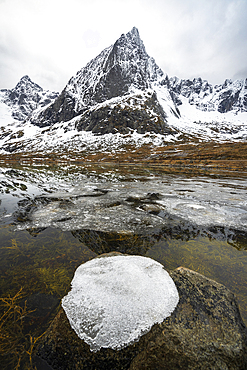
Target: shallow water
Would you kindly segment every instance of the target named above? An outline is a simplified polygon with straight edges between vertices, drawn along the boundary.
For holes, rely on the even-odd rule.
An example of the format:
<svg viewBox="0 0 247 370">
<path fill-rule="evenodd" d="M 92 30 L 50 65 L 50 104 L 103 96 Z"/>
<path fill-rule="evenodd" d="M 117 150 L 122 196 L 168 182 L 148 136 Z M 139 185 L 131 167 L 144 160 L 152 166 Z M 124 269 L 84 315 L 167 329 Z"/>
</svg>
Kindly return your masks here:
<svg viewBox="0 0 247 370">
<path fill-rule="evenodd" d="M 163 264 L 168 271 L 181 265 L 199 272 L 225 285 L 235 293 L 243 319 L 247 324 L 247 290 L 246 286 L 247 266 L 247 181 L 240 177 L 199 176 L 167 174 L 158 169 L 136 167 L 72 166 L 50 167 L 2 168 L 0 172 L 1 195 L 0 216 L 0 293 L 1 297 L 14 296 L 21 287 L 23 296 L 31 310 L 35 310 L 26 324 L 26 331 L 30 330 L 37 336 L 43 332 L 56 312 L 60 299 L 68 292 L 75 269 L 82 263 L 102 253 L 113 251 L 152 257 Z"/>
</svg>

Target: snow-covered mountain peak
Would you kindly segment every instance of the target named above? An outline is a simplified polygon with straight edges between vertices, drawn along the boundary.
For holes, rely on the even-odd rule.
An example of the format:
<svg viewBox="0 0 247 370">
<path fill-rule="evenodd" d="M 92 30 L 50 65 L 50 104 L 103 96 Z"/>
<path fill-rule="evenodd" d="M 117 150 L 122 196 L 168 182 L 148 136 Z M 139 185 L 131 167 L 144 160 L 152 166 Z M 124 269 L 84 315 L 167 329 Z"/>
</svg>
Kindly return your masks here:
<svg viewBox="0 0 247 370">
<path fill-rule="evenodd" d="M 26 91 L 30 89 L 35 90 L 33 89 L 42 91 L 43 89 L 37 84 L 32 81 L 28 75 L 26 75 L 22 77 L 13 90 L 23 89 L 21 90 Z"/>
<path fill-rule="evenodd" d="M 237 80 L 233 81 L 227 78 L 224 83 L 214 86 L 210 84 L 206 80 L 202 80 L 200 77 L 189 80 L 178 79 L 177 77 L 171 77 L 168 82 L 169 88 L 177 105 L 181 105 L 184 100 L 183 98 L 187 98 L 187 102 L 191 105 L 195 105 L 198 109 L 209 112 L 213 111 L 217 111 L 221 113 L 225 113 L 233 110 L 235 113 L 247 111 L 247 79 L 243 80 Z"/>
<path fill-rule="evenodd" d="M 126 37 L 135 39 L 141 41 L 138 29 L 135 27 L 133 27 L 131 31 L 129 31 L 126 35 Z"/>
<path fill-rule="evenodd" d="M 123 52 L 123 50 L 127 51 L 127 55 L 123 56 L 122 54 L 121 56 L 123 60 L 129 59 L 130 56 L 134 57 L 133 52 L 135 49 L 136 53 L 140 53 L 142 57 L 147 58 L 148 56 L 146 52 L 144 44 L 140 37 L 138 29 L 136 27 L 132 27 L 134 28 L 126 34 L 122 34 L 120 38 L 116 41 L 113 48 L 117 49 L 119 50 L 115 50 L 116 53 Z"/>
<path fill-rule="evenodd" d="M 45 90 L 37 84 L 32 81 L 29 76 L 25 75 L 20 80 L 13 89 L 9 90 L 2 90 L 2 96 L 1 100 L 11 108 L 13 118 L 22 121 L 26 119 L 31 115 L 33 111 L 39 107 L 44 107 L 57 97 L 58 93 Z"/>
<path fill-rule="evenodd" d="M 137 88 L 142 89 L 150 87 L 148 81 L 153 68 L 155 70 L 160 69 L 156 65 L 154 59 L 149 57 L 147 53 L 143 42 L 140 37 L 138 29 L 134 27 L 131 31 L 126 34 L 122 34 L 118 40 L 111 46 L 107 48 L 77 73 L 76 78 L 72 78 L 66 87 L 67 91 L 73 91 L 71 85 L 76 86 L 78 92 L 78 85 L 82 85 L 80 91 L 84 99 L 84 88 L 90 88 L 92 93 L 97 92 L 93 97 L 96 103 L 100 103 L 104 101 L 123 94 L 129 91 L 130 87 L 133 85 Z M 101 91 L 101 85 L 104 91 Z M 91 103 L 94 103 L 92 99 Z"/>
<path fill-rule="evenodd" d="M 147 54 L 144 44 L 140 37 L 138 29 L 134 27 L 131 31 L 126 34 L 122 34 L 118 40 L 112 45 L 101 52 L 97 57 L 93 59 L 73 77 L 69 81 L 60 95 L 53 104 L 39 114 L 32 117 L 32 122 L 40 126 L 48 126 L 57 122 L 66 122 L 90 109 L 100 103 L 105 102 L 117 97 L 122 97 L 129 94 L 133 95 L 137 91 L 144 91 L 151 88 L 155 92 L 158 85 L 163 77 L 163 73 L 152 58 Z M 173 105 L 172 110 L 176 110 L 173 102 L 170 96 L 169 109 L 170 113 L 170 105 Z M 167 89 L 165 85 L 162 89 Z M 163 109 L 165 105 L 161 104 Z M 166 116 L 165 112 L 162 116 Z"/>
</svg>

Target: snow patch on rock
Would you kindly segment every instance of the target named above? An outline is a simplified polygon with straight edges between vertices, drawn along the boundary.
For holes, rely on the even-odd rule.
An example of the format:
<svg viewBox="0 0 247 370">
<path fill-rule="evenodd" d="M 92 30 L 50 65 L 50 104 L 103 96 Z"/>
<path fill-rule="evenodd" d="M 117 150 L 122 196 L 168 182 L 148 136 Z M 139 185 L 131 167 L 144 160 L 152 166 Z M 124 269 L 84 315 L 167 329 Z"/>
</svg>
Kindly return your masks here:
<svg viewBox="0 0 247 370">
<path fill-rule="evenodd" d="M 177 289 L 171 277 L 161 264 L 147 257 L 120 255 L 116 256 L 108 256 L 94 259 L 78 266 L 71 284 L 72 289 L 62 300 L 62 305 L 72 327 L 80 338 L 90 345 L 90 350 L 95 352 L 103 348 L 120 349 L 138 340 L 144 334 L 148 332 L 155 323 L 160 323 L 173 312 L 179 301 Z"/>
</svg>

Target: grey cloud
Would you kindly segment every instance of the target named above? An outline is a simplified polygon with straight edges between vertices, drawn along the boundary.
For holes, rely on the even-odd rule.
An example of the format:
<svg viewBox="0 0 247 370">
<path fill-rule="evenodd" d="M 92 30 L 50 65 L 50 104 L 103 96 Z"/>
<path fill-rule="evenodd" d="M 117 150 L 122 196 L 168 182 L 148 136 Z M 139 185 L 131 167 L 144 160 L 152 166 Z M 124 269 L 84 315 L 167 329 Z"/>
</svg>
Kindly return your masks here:
<svg viewBox="0 0 247 370">
<path fill-rule="evenodd" d="M 235 74 L 243 77 L 243 73 L 246 69 L 247 41 L 247 1 L 220 0 L 216 1 L 206 0 L 197 1 L 191 0 L 185 1 L 175 0 L 172 5 L 179 8 L 177 22 L 174 28 L 176 35 L 174 39 L 174 44 L 173 52 L 176 56 L 175 69 L 170 65 L 168 70 L 172 70 L 182 78 L 196 77 L 200 75 L 203 78 L 212 79 L 211 83 L 218 83 L 227 78 L 234 78 Z M 169 56 L 167 53 L 164 65 L 169 65 Z M 154 3 L 161 2 L 157 0 Z M 171 10 L 175 11 L 175 7 Z"/>
<path fill-rule="evenodd" d="M 148 53 L 153 57 L 164 72 L 171 76 L 176 75 L 181 78 L 191 78 L 199 76 L 214 84 L 221 83 L 227 78 L 245 78 L 247 66 L 247 0 L 151 0 L 132 0 L 133 8 L 141 10 L 131 17 L 136 19 L 134 26 L 138 27 Z M 77 32 L 73 32 L 73 24 L 74 20 L 69 18 L 65 24 L 66 30 L 62 38 L 58 38 L 52 34 L 38 34 L 35 52 L 32 48 L 33 44 L 26 43 L 25 49 L 18 34 L 22 26 L 21 14 L 16 20 L 16 24 L 11 24 L 13 18 L 5 18 L 10 21 L 2 22 L 0 30 L 0 88 L 12 88 L 23 75 L 27 74 L 43 87 L 58 90 L 63 88 L 70 77 L 74 74 L 88 62 L 124 32 L 128 32 L 126 25 L 130 22 L 118 17 L 126 4 L 124 0 L 113 1 L 105 0 L 105 13 L 97 14 L 97 5 L 101 0 L 94 0 L 95 17 L 99 21 L 85 24 L 82 22 Z M 5 19 L 2 10 L 8 2 L 0 0 L 0 21 Z M 76 3 L 85 18 L 83 3 L 79 1 L 71 0 L 75 7 Z M 113 30 L 111 20 L 120 19 Z M 28 7 L 31 17 L 37 17 L 37 13 L 33 13 Z M 56 29 L 56 16 L 50 18 L 54 21 L 54 29 Z M 48 5 L 48 0 L 41 3 Z M 115 30 L 123 29 L 118 34 Z M 29 1 L 23 0 L 26 6 Z M 38 30 L 29 30 L 34 33 Z"/>
<path fill-rule="evenodd" d="M 20 71 L 25 64 L 25 56 L 22 50 L 20 49 L 18 44 L 15 39 L 9 38 L 3 41 L 3 38 L 0 37 L 0 70 L 5 72 L 0 74 L 0 81 L 1 83 L 0 88 L 10 88 L 10 85 L 14 87 L 18 81 L 16 79 L 16 75 L 19 69 Z M 19 76 L 22 77 L 22 75 Z"/>
</svg>

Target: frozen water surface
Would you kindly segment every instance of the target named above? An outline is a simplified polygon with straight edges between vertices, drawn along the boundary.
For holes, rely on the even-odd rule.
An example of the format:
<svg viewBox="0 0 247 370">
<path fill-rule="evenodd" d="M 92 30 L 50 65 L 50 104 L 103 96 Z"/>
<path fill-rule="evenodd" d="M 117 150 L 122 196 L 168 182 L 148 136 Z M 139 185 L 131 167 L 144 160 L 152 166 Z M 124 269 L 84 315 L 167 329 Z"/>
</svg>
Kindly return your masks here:
<svg viewBox="0 0 247 370">
<path fill-rule="evenodd" d="M 76 170 L 70 173 L 68 168 L 58 171 L 43 171 L 32 173 L 19 170 L 2 170 L 0 180 L 2 185 L 1 192 L 0 216 L 2 216 L 2 220 L 14 212 L 18 220 L 22 219 L 22 223 L 17 223 L 18 229 L 55 227 L 65 231 L 72 230 L 86 229 L 107 232 L 143 233 L 154 228 L 161 228 L 172 220 L 188 222 L 202 227 L 221 226 L 247 232 L 247 187 L 245 179 L 237 178 L 223 178 L 201 177 L 188 178 L 184 176 L 164 175 L 150 172 L 144 177 L 131 173 L 127 175 L 108 168 L 99 175 L 93 171 L 85 175 Z M 27 199 L 24 203 L 19 199 Z"/>
<path fill-rule="evenodd" d="M 50 226 L 67 230 L 89 229 L 108 232 L 125 232 L 130 233 L 147 231 L 151 228 L 159 228 L 167 224 L 167 219 L 177 218 L 201 226 L 220 226 L 247 231 L 247 203 L 246 182 L 240 179 L 235 180 L 203 178 L 189 179 L 181 177 L 166 176 L 161 178 L 153 177 L 145 181 L 103 182 L 91 182 L 87 180 L 81 180 L 72 187 L 68 188 L 65 192 L 54 192 L 41 197 L 28 216 L 28 221 L 17 227 L 21 228 L 46 227 Z"/>
<path fill-rule="evenodd" d="M 160 323 L 173 312 L 179 301 L 177 289 L 170 275 L 166 272 L 161 264 L 147 257 L 118 255 L 114 256 L 97 258 L 87 262 L 78 267 L 71 284 L 72 289 L 62 300 L 62 305 L 72 327 L 80 338 L 90 345 L 91 351 L 97 351 L 104 348 L 120 349 L 138 340 L 140 336 L 149 331 L 155 323 Z"/>
</svg>

